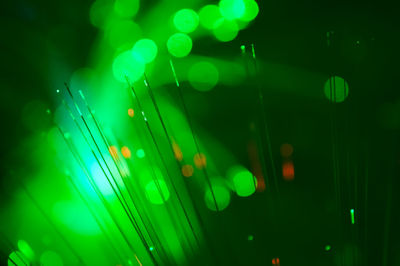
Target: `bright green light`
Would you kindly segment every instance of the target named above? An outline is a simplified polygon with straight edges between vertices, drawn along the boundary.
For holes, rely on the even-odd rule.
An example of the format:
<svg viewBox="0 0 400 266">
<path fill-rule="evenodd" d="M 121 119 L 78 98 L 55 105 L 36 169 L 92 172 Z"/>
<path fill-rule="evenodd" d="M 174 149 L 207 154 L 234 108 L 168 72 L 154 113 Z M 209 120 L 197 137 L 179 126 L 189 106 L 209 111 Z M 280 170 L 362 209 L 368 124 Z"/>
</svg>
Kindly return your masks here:
<svg viewBox="0 0 400 266">
<path fill-rule="evenodd" d="M 331 250 L 331 246 L 330 245 L 326 245 L 325 247 L 325 251 L 330 251 Z"/>
<path fill-rule="evenodd" d="M 330 77 L 324 86 L 324 93 L 327 99 L 331 100 L 333 102 L 339 103 L 344 101 L 348 96 L 349 88 L 347 82 L 342 78 L 338 76 L 333 76 L 335 77 Z"/>
<path fill-rule="evenodd" d="M 233 41 L 231 40 L 235 39 L 238 34 L 239 30 L 237 23 L 234 21 L 227 20 L 223 18 L 220 18 L 214 25 L 214 29 L 213 31 L 214 35 L 219 41 L 226 42 Z"/>
<path fill-rule="evenodd" d="M 112 67 L 114 76 L 118 81 L 126 83 L 126 77 L 130 82 L 134 82 L 140 79 L 144 73 L 145 67 L 143 59 L 137 54 L 130 51 L 125 51 L 119 55 L 115 58 Z"/>
<path fill-rule="evenodd" d="M 168 40 L 167 43 L 167 47 L 170 54 L 178 58 L 187 56 L 190 52 L 192 48 L 192 39 L 187 35 L 183 33 L 175 33 L 177 34 L 173 34 Z"/>
<path fill-rule="evenodd" d="M 9 256 L 8 262 L 8 266 L 15 266 L 15 265 L 19 266 L 30 265 L 26 257 L 22 253 L 18 251 L 13 251 Z"/>
<path fill-rule="evenodd" d="M 208 91 L 212 89 L 218 82 L 219 78 L 219 74 L 218 70 L 212 63 L 203 61 L 204 62 L 199 62 L 195 64 L 189 69 L 188 74 L 188 79 L 190 83 L 196 90 L 203 91 Z"/>
<path fill-rule="evenodd" d="M 354 224 L 355 224 L 354 209 L 352 209 L 350 210 L 351 218 L 351 223 Z"/>
<path fill-rule="evenodd" d="M 197 13 L 194 10 L 190 9 L 182 9 L 175 13 L 173 20 L 175 27 L 180 31 L 185 33 L 189 33 L 194 31 L 198 26 L 199 22 L 199 17 Z"/>
<path fill-rule="evenodd" d="M 205 28 L 211 30 L 214 28 L 214 25 L 222 16 L 220 12 L 219 7 L 215 5 L 205 5 L 199 12 L 200 24 Z"/>
<path fill-rule="evenodd" d="M 253 235 L 249 235 L 248 237 L 248 241 L 250 241 L 254 240 L 254 236 Z"/>
<path fill-rule="evenodd" d="M 139 158 L 144 158 L 145 157 L 145 153 L 143 149 L 138 149 L 136 152 L 136 156 Z"/>
<path fill-rule="evenodd" d="M 256 188 L 256 180 L 252 173 L 245 168 L 241 166 L 234 166 L 229 170 L 228 175 L 231 180 L 232 180 L 234 187 L 235 190 L 238 196 L 245 197 L 247 197 L 251 195 L 255 192 Z"/>
<path fill-rule="evenodd" d="M 34 252 L 30 246 L 27 242 L 23 240 L 19 240 L 17 243 L 18 248 L 29 260 L 33 260 L 35 256 Z"/>
<path fill-rule="evenodd" d="M 125 17 L 130 18 L 134 16 L 135 16 L 139 9 L 140 4 L 139 0 L 116 0 L 114 4 L 114 11 L 119 15 L 122 17 Z"/>
<path fill-rule="evenodd" d="M 45 266 L 62 266 L 64 265 L 62 260 L 60 256 L 56 253 L 52 251 L 48 250 L 43 253 L 40 258 L 40 265 Z"/>
<path fill-rule="evenodd" d="M 158 52 L 158 50 L 157 46 L 155 42 L 149 39 L 142 39 L 138 41 L 137 41 L 134 46 L 132 50 L 135 53 L 139 54 L 143 59 L 145 63 L 149 63 L 153 61 L 155 58 Z"/>
<path fill-rule="evenodd" d="M 220 184 L 212 184 L 212 193 L 210 187 L 206 187 L 205 198 L 206 207 L 213 211 L 217 211 L 216 207 L 215 202 L 217 203 L 218 211 L 222 211 L 223 210 L 229 205 L 230 201 L 230 195 L 229 191 L 224 185 Z M 213 196 L 214 193 L 214 198 Z M 214 199 L 215 196 L 215 201 Z"/>
<path fill-rule="evenodd" d="M 130 20 L 126 19 L 127 20 L 117 20 L 112 22 L 107 28 L 106 35 L 111 46 L 116 49 L 122 47 L 128 48 L 132 47 L 135 42 L 141 35 L 141 30 L 139 26 Z"/>
<path fill-rule="evenodd" d="M 226 19 L 231 20 L 237 19 L 242 17 L 245 13 L 245 5 L 243 0 L 221 0 L 219 4 L 220 11 L 221 13 Z"/>
<path fill-rule="evenodd" d="M 253 0 L 244 0 L 245 10 L 244 14 L 240 18 L 240 20 L 248 22 L 254 20 L 258 14 L 259 12 L 259 7 L 257 3 Z"/>
<path fill-rule="evenodd" d="M 148 199 L 151 203 L 159 205 L 165 203 L 163 202 L 167 201 L 170 195 L 168 188 L 164 180 L 160 179 L 156 179 L 158 180 L 152 180 L 147 184 L 145 188 L 146 192 L 146 195 Z"/>
</svg>

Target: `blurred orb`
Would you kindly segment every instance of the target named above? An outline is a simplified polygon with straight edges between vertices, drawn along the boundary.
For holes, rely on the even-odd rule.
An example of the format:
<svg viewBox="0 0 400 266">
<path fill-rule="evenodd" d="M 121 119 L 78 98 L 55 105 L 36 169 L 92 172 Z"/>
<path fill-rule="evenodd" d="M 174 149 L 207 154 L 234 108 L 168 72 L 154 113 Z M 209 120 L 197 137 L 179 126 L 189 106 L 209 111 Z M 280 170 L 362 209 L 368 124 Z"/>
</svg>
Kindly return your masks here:
<svg viewBox="0 0 400 266">
<path fill-rule="evenodd" d="M 46 130 L 50 127 L 52 120 L 52 115 L 47 112 L 48 106 L 43 102 L 38 100 L 34 100 L 25 105 L 22 110 L 22 114 L 21 120 L 23 125 L 30 130 L 35 131 L 42 131 Z"/>
<path fill-rule="evenodd" d="M 106 34 L 108 40 L 110 45 L 115 49 L 122 47 L 127 49 L 130 48 L 134 45 L 135 41 L 139 39 L 142 34 L 141 28 L 137 24 L 130 20 L 118 20 L 111 22 L 107 29 Z"/>
<path fill-rule="evenodd" d="M 192 176 L 194 171 L 193 166 L 189 165 L 183 165 L 181 170 L 183 175 L 183 176 L 187 177 L 191 177 Z"/>
<path fill-rule="evenodd" d="M 245 10 L 244 14 L 240 17 L 240 20 L 248 22 L 254 20 L 257 16 L 259 12 L 259 7 L 256 1 L 252 0 L 244 0 Z"/>
<path fill-rule="evenodd" d="M 107 0 L 97 0 L 91 5 L 89 15 L 90 13 L 90 21 L 93 26 L 100 28 L 104 28 L 104 27 L 113 7 L 111 2 Z"/>
<path fill-rule="evenodd" d="M 133 118 L 134 116 L 134 109 L 130 108 L 128 110 L 128 115 Z"/>
<path fill-rule="evenodd" d="M 130 82 L 134 82 L 138 80 L 143 76 L 145 68 L 144 62 L 142 58 L 138 55 L 129 51 L 125 51 L 117 56 L 114 60 L 112 67 L 114 76 L 118 81 L 125 83 L 127 82 L 126 77 Z"/>
<path fill-rule="evenodd" d="M 211 184 L 212 192 L 207 183 L 206 187 L 207 185 L 204 198 L 207 208 L 213 211 L 217 211 L 217 207 L 219 212 L 223 210 L 229 205 L 230 201 L 230 193 L 227 187 L 221 182 L 216 182 L 216 180 L 212 180 Z"/>
<path fill-rule="evenodd" d="M 206 158 L 207 157 L 203 154 L 201 153 L 197 153 L 195 154 L 193 159 L 194 159 L 195 166 L 199 169 L 205 168 L 207 163 Z"/>
<path fill-rule="evenodd" d="M 253 174 L 244 167 L 239 165 L 230 168 L 228 172 L 228 176 L 233 183 L 234 189 L 236 191 L 237 195 L 243 197 L 247 197 L 251 195 L 256 191 L 257 183 L 256 179 Z"/>
<path fill-rule="evenodd" d="M 348 84 L 342 77 L 336 76 L 334 76 L 329 78 L 326 82 L 324 86 L 324 93 L 327 99 L 328 99 L 333 102 L 339 103 L 344 101 L 348 96 L 349 89 Z"/>
<path fill-rule="evenodd" d="M 18 240 L 17 244 L 18 248 L 28 259 L 32 261 L 33 260 L 35 256 L 34 252 L 30 246 L 26 241 L 22 240 Z"/>
<path fill-rule="evenodd" d="M 187 56 L 191 51 L 192 49 L 192 39 L 187 35 L 183 33 L 176 33 L 171 36 L 170 37 L 167 42 L 167 48 L 170 54 L 174 56 L 179 58 Z"/>
<path fill-rule="evenodd" d="M 219 80 L 219 72 L 217 68 L 212 63 L 204 61 L 203 61 L 196 63 L 189 69 L 188 74 L 188 78 L 189 82 L 194 89 L 201 91 L 208 91 L 214 88 L 217 84 Z"/>
<path fill-rule="evenodd" d="M 331 250 L 331 246 L 330 245 L 326 245 L 325 247 L 325 251 L 330 251 Z"/>
<path fill-rule="evenodd" d="M 152 180 L 147 184 L 145 188 L 146 194 L 147 197 L 150 202 L 157 205 L 161 205 L 162 204 L 169 199 L 170 193 L 166 184 L 164 180 L 160 179 L 155 179 L 157 180 Z"/>
<path fill-rule="evenodd" d="M 280 152 L 282 157 L 290 157 L 293 153 L 293 146 L 291 144 L 285 143 L 283 144 L 282 144 L 280 148 Z"/>
<path fill-rule="evenodd" d="M 19 266 L 30 265 L 30 264 L 27 258 L 19 251 L 14 251 L 9 255 L 7 265 L 10 266 L 15 266 L 15 265 Z"/>
<path fill-rule="evenodd" d="M 114 10 L 119 16 L 123 17 L 130 18 L 136 15 L 139 9 L 140 3 L 140 1 L 138 0 L 115 0 L 114 5 Z"/>
<path fill-rule="evenodd" d="M 194 10 L 190 9 L 181 9 L 175 13 L 173 20 L 174 25 L 176 29 L 184 33 L 189 33 L 195 31 L 199 24 L 199 17 L 197 13 Z"/>
<path fill-rule="evenodd" d="M 114 146 L 110 146 L 109 148 L 109 152 L 112 157 L 116 158 L 118 155 L 118 151 L 116 147 Z"/>
<path fill-rule="evenodd" d="M 125 146 L 124 145 L 121 149 L 121 154 L 122 152 L 123 157 L 129 159 L 127 158 L 131 158 L 131 152 L 129 148 Z"/>
<path fill-rule="evenodd" d="M 219 7 L 215 5 L 207 5 L 202 8 L 201 8 L 199 12 L 199 16 L 200 24 L 205 28 L 211 30 L 214 28 L 214 25 L 222 16 L 220 12 Z"/>
<path fill-rule="evenodd" d="M 56 252 L 48 250 L 41 255 L 40 260 L 40 265 L 43 266 L 62 266 L 64 265 L 62 259 Z"/>
<path fill-rule="evenodd" d="M 175 159 L 179 161 L 182 161 L 183 157 L 183 154 L 178 144 L 176 143 L 174 141 L 172 145 Z"/>
<path fill-rule="evenodd" d="M 228 20 L 232 20 L 240 18 L 245 14 L 245 4 L 243 0 L 220 0 L 219 5 L 220 13 Z"/>
<path fill-rule="evenodd" d="M 213 32 L 214 36 L 220 41 L 223 42 L 228 42 L 233 40 L 237 37 L 239 30 L 239 28 L 236 22 L 221 18 L 215 22 Z"/>
<path fill-rule="evenodd" d="M 158 52 L 158 48 L 156 44 L 153 40 L 147 39 L 142 39 L 138 41 L 137 41 L 133 47 L 132 51 L 135 52 L 140 55 L 143 59 L 145 63 L 149 63 L 153 61 L 156 57 Z"/>
<path fill-rule="evenodd" d="M 254 240 L 254 236 L 253 235 L 249 235 L 248 237 L 248 241 L 250 241 Z"/>
<path fill-rule="evenodd" d="M 145 157 L 145 153 L 143 149 L 138 149 L 136 152 L 136 156 L 139 158 L 144 158 Z"/>
<path fill-rule="evenodd" d="M 285 181 L 290 181 L 294 179 L 295 175 L 295 173 L 294 166 L 292 161 L 286 161 L 288 162 L 284 162 L 282 166 L 282 173 L 283 179 L 287 180 Z"/>
</svg>

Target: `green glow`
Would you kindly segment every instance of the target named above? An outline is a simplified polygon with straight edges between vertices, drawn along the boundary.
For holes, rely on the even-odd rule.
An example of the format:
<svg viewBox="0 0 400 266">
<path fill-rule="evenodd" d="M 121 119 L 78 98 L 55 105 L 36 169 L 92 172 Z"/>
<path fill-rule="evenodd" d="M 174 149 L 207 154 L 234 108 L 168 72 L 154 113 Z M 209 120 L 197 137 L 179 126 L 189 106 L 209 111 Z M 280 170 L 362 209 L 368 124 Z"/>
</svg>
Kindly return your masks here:
<svg viewBox="0 0 400 266">
<path fill-rule="evenodd" d="M 90 20 L 91 24 L 97 27 L 102 28 L 105 26 L 107 19 L 109 16 L 112 10 L 112 3 L 106 0 L 97 0 L 95 1 L 94 1 L 90 9 Z"/>
<path fill-rule="evenodd" d="M 40 258 L 40 265 L 43 266 L 62 266 L 64 265 L 62 260 L 60 256 L 56 253 L 52 251 L 48 250 L 43 253 Z"/>
<path fill-rule="evenodd" d="M 237 19 L 242 17 L 245 13 L 245 4 L 243 0 L 221 0 L 219 4 L 220 11 L 221 13 L 226 19 L 231 20 Z"/>
<path fill-rule="evenodd" d="M 215 87 L 215 86 L 218 82 L 219 78 L 219 73 L 217 68 L 212 63 L 203 61 L 201 62 L 196 63 L 189 69 L 188 74 L 188 79 L 190 83 L 196 90 L 203 91 L 208 91 Z"/>
<path fill-rule="evenodd" d="M 128 48 L 132 47 L 135 42 L 141 35 L 141 30 L 139 26 L 130 20 L 116 20 L 111 23 L 107 28 L 106 33 L 109 43 L 112 47 L 116 49 L 121 47 Z"/>
<path fill-rule="evenodd" d="M 158 51 L 158 50 L 157 46 L 155 42 L 149 39 L 142 39 L 138 41 L 137 41 L 134 46 L 132 50 L 134 52 L 140 55 L 143 59 L 145 63 L 149 63 L 153 61 L 157 55 Z"/>
<path fill-rule="evenodd" d="M 140 56 L 135 53 L 131 51 L 125 51 L 117 56 L 114 60 L 112 67 L 114 76 L 117 80 L 121 82 L 126 83 L 126 77 L 130 82 L 134 82 L 140 79 L 144 73 L 145 68 L 143 60 Z"/>
<path fill-rule="evenodd" d="M 169 199 L 170 193 L 166 184 L 164 180 L 160 179 L 156 179 L 158 180 L 152 180 L 147 184 L 145 188 L 146 192 L 146 195 L 149 201 L 154 204 L 158 205 L 162 204 Z"/>
<path fill-rule="evenodd" d="M 210 187 L 207 186 L 204 199 L 207 207 L 208 208 L 213 211 L 217 211 L 215 204 L 216 201 L 218 209 L 218 211 L 222 211 L 223 210 L 229 205 L 230 201 L 230 193 L 229 191 L 222 183 L 212 182 L 212 193 Z M 215 197 L 215 201 L 214 200 L 214 196 Z"/>
<path fill-rule="evenodd" d="M 33 260 L 35 256 L 34 252 L 30 246 L 27 242 L 23 240 L 19 240 L 17 243 L 18 248 L 28 259 L 32 261 Z"/>
<path fill-rule="evenodd" d="M 139 9 L 140 4 L 139 0 L 116 0 L 114 4 L 114 11 L 119 15 L 122 17 L 125 17 L 130 18 L 134 16 L 135 16 Z"/>
<path fill-rule="evenodd" d="M 29 263 L 27 259 L 22 253 L 18 251 L 13 251 L 9 256 L 8 262 L 8 266 L 15 266 L 15 264 L 18 266 L 22 266 L 29 265 Z"/>
<path fill-rule="evenodd" d="M 254 20 L 257 16 L 259 12 L 259 7 L 257 3 L 253 0 L 244 0 L 245 10 L 244 14 L 240 18 L 240 20 L 248 22 Z"/>
<path fill-rule="evenodd" d="M 215 5 L 206 5 L 199 11 L 199 15 L 200 23 L 204 28 L 211 30 L 214 28 L 214 25 L 222 16 L 220 12 L 219 7 Z"/>
<path fill-rule="evenodd" d="M 239 30 L 237 23 L 234 21 L 227 20 L 223 18 L 221 18 L 214 24 L 214 28 L 213 32 L 215 37 L 220 41 L 224 42 L 228 42 L 231 41 L 237 37 Z"/>
<path fill-rule="evenodd" d="M 248 237 L 248 241 L 250 241 L 254 240 L 254 236 L 253 235 L 249 235 Z"/>
<path fill-rule="evenodd" d="M 327 99 L 337 103 L 343 102 L 348 96 L 349 88 L 347 82 L 342 78 L 338 76 L 336 76 L 329 78 L 326 82 L 324 86 L 324 93 Z"/>
<path fill-rule="evenodd" d="M 145 153 L 143 149 L 138 149 L 136 152 L 136 156 L 139 158 L 144 158 L 145 157 Z"/>
<path fill-rule="evenodd" d="M 325 251 L 330 251 L 331 250 L 331 246 L 330 245 L 326 245 L 325 247 Z"/>
<path fill-rule="evenodd" d="M 170 54 L 174 56 L 179 58 L 187 56 L 191 51 L 192 47 L 192 39 L 187 35 L 183 33 L 177 33 L 173 35 L 168 39 L 167 43 L 167 47 Z"/>
<path fill-rule="evenodd" d="M 232 180 L 234 188 L 238 196 L 245 197 L 247 197 L 253 194 L 256 190 L 256 180 L 252 173 L 245 168 L 241 166 L 234 166 L 228 171 L 228 175 L 231 180 Z"/>
<path fill-rule="evenodd" d="M 91 214 L 89 210 L 82 205 L 77 203 L 67 202 L 57 202 L 53 207 L 53 212 L 56 218 L 64 225 L 69 229 L 74 232 L 81 235 L 96 235 L 100 233 L 100 230 L 96 222 Z"/>
<path fill-rule="evenodd" d="M 351 218 L 351 223 L 354 224 L 355 224 L 354 209 L 352 209 L 350 210 Z"/>
<path fill-rule="evenodd" d="M 199 17 L 197 13 L 194 10 L 190 9 L 182 9 L 175 13 L 173 20 L 173 22 L 176 28 L 180 31 L 184 33 L 188 33 L 192 32 L 198 27 L 199 21 Z"/>
</svg>

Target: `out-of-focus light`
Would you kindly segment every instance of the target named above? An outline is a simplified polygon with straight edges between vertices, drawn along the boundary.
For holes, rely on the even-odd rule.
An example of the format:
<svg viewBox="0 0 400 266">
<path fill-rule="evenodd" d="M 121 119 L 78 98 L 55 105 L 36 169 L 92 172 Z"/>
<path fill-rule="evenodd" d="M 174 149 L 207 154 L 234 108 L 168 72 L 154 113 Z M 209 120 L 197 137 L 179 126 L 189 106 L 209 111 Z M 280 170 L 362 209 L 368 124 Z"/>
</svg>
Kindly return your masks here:
<svg viewBox="0 0 400 266">
<path fill-rule="evenodd" d="M 125 51 L 117 56 L 114 60 L 112 67 L 114 76 L 117 80 L 126 84 L 127 78 L 130 82 L 134 82 L 138 80 L 142 77 L 144 73 L 145 67 L 143 59 L 137 54 L 130 51 Z"/>
<path fill-rule="evenodd" d="M 253 235 L 249 235 L 248 237 L 248 241 L 250 241 L 254 240 L 254 236 Z"/>
<path fill-rule="evenodd" d="M 99 28 L 103 28 L 105 26 L 107 19 L 109 16 L 112 10 L 113 6 L 112 7 L 112 2 L 105 0 L 97 0 L 91 5 L 90 10 L 90 21 L 92 25 Z"/>
<path fill-rule="evenodd" d="M 129 49 L 132 47 L 136 40 L 140 37 L 142 33 L 140 27 L 132 21 L 127 19 L 125 20 L 118 20 L 114 21 L 107 27 L 106 31 L 106 35 L 110 45 L 116 49 L 122 47 Z"/>
<path fill-rule="evenodd" d="M 257 16 L 259 12 L 259 7 L 256 1 L 252 0 L 244 0 L 245 10 L 244 14 L 239 18 L 240 20 L 248 22 L 254 20 Z"/>
<path fill-rule="evenodd" d="M 110 155 L 114 158 L 117 158 L 118 156 L 118 151 L 116 147 L 115 146 L 111 146 L 109 147 L 109 151 Z"/>
<path fill-rule="evenodd" d="M 158 52 L 158 48 L 156 44 L 153 40 L 147 39 L 142 39 L 138 41 L 137 41 L 133 47 L 132 51 L 135 53 L 139 54 L 143 59 L 145 63 L 149 63 L 153 61 L 156 57 Z"/>
<path fill-rule="evenodd" d="M 226 19 L 231 20 L 237 19 L 242 17 L 245 13 L 245 4 L 243 0 L 221 0 L 219 3 L 219 8 L 221 13 Z"/>
<path fill-rule="evenodd" d="M 219 7 L 215 5 L 205 5 L 199 12 L 200 24 L 205 28 L 211 30 L 214 28 L 214 24 L 215 24 L 217 20 L 218 20 L 223 17 L 222 16 L 220 12 Z"/>
<path fill-rule="evenodd" d="M 130 108 L 128 110 L 128 115 L 133 118 L 134 116 L 134 109 Z"/>
<path fill-rule="evenodd" d="M 194 159 L 195 166 L 199 169 L 205 168 L 207 164 L 207 160 L 205 155 L 201 153 L 197 153 L 195 154 L 193 159 Z"/>
<path fill-rule="evenodd" d="M 189 69 L 188 74 L 188 79 L 191 86 L 197 90 L 202 91 L 208 91 L 215 87 L 217 85 L 219 78 L 219 74 L 218 70 L 213 64 L 209 62 L 202 61 L 196 63 Z"/>
<path fill-rule="evenodd" d="M 179 146 L 176 142 L 172 142 L 174 143 L 172 145 L 175 159 L 179 161 L 182 161 L 183 157 L 183 154 Z"/>
<path fill-rule="evenodd" d="M 123 17 L 130 18 L 136 15 L 139 9 L 140 3 L 140 1 L 138 0 L 116 0 L 114 3 L 114 10 L 119 16 Z"/>
<path fill-rule="evenodd" d="M 344 101 L 348 97 L 349 89 L 348 83 L 341 77 L 337 76 L 333 76 L 328 79 L 325 83 L 324 88 L 324 93 L 327 99 L 328 99 L 333 102 L 340 103 Z"/>
<path fill-rule="evenodd" d="M 187 35 L 183 33 L 176 33 L 171 36 L 170 37 L 167 42 L 167 48 L 169 53 L 174 56 L 179 58 L 187 56 L 191 51 L 192 49 L 192 39 Z"/>
<path fill-rule="evenodd" d="M 273 258 L 272 261 L 272 265 L 275 265 L 280 266 L 280 262 L 279 258 Z"/>
<path fill-rule="evenodd" d="M 157 205 L 161 205 L 162 204 L 168 200 L 170 196 L 170 193 L 166 184 L 164 180 L 160 179 L 156 179 L 158 180 L 152 180 L 147 184 L 145 188 L 146 194 L 147 197 L 150 202 Z"/>
<path fill-rule="evenodd" d="M 331 250 L 331 246 L 330 245 L 326 245 L 325 247 L 325 251 L 330 251 Z"/>
<path fill-rule="evenodd" d="M 293 146 L 290 144 L 284 143 L 286 144 L 282 144 L 280 148 L 280 152 L 282 156 L 286 158 L 291 156 L 293 152 Z"/>
<path fill-rule="evenodd" d="M 173 22 L 176 28 L 180 31 L 184 33 L 189 33 L 194 31 L 198 27 L 199 21 L 199 17 L 197 13 L 194 10 L 190 9 L 181 9 L 175 13 L 173 20 Z"/>
<path fill-rule="evenodd" d="M 151 245 L 149 248 L 150 251 L 153 251 L 154 249 L 153 245 L 152 247 Z"/>
<path fill-rule="evenodd" d="M 121 152 L 124 158 L 131 158 L 131 152 L 129 148 L 125 146 L 121 148 Z"/>
<path fill-rule="evenodd" d="M 26 241 L 22 240 L 18 240 L 17 244 L 18 248 L 28 259 L 32 261 L 34 259 L 35 255 L 34 251 L 32 249 L 28 243 Z"/>
<path fill-rule="evenodd" d="M 24 254 L 19 251 L 14 251 L 9 255 L 7 265 L 9 266 L 22 265 L 20 266 L 26 265 L 30 265 L 29 261 L 28 260 L 24 255 Z"/>
<path fill-rule="evenodd" d="M 282 168 L 282 174 L 284 179 L 288 181 L 289 181 L 293 180 L 295 175 L 294 166 L 292 161 L 287 161 L 283 163 Z"/>
<path fill-rule="evenodd" d="M 230 169 L 229 168 L 228 174 L 229 178 L 233 181 L 234 188 L 238 196 L 245 197 L 247 197 L 253 194 L 256 190 L 257 185 L 256 182 L 257 182 L 255 177 L 254 177 L 252 173 L 245 168 L 241 166 L 235 166 Z"/>
<path fill-rule="evenodd" d="M 41 255 L 40 260 L 40 265 L 45 266 L 62 266 L 64 265 L 62 259 L 56 252 L 48 250 Z"/>
<path fill-rule="evenodd" d="M 351 219 L 351 223 L 354 224 L 355 224 L 355 220 L 354 209 L 350 209 Z"/>
<path fill-rule="evenodd" d="M 183 176 L 187 177 L 191 177 L 192 176 L 194 171 L 193 166 L 189 165 L 183 165 L 181 170 L 183 175 Z"/>
<path fill-rule="evenodd" d="M 236 22 L 222 18 L 215 22 L 213 30 L 213 33 L 217 40 L 221 41 L 222 42 L 228 42 L 233 40 L 237 37 L 239 30 L 239 28 Z"/>
<path fill-rule="evenodd" d="M 213 211 L 217 211 L 217 207 L 219 212 L 223 210 L 229 205 L 230 201 L 230 194 L 228 189 L 223 185 L 218 183 L 215 184 L 214 185 L 212 181 L 212 192 L 209 186 L 207 186 L 205 194 L 205 201 L 207 208 L 208 208 Z M 215 201 L 214 199 L 215 196 Z"/>
<path fill-rule="evenodd" d="M 144 158 L 145 157 L 145 153 L 143 149 L 138 149 L 136 152 L 136 156 L 139 158 Z"/>
</svg>

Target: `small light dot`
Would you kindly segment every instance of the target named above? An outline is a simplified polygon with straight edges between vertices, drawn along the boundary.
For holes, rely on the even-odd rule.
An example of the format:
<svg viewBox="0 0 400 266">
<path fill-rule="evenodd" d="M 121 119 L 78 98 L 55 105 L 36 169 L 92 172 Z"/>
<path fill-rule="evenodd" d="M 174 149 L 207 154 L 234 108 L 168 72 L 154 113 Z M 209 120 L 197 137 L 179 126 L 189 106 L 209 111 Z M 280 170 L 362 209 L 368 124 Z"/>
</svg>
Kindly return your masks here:
<svg viewBox="0 0 400 266">
<path fill-rule="evenodd" d="M 128 109 L 128 114 L 130 117 L 134 117 L 134 110 L 131 108 Z"/>
<path fill-rule="evenodd" d="M 121 152 L 124 158 L 131 158 L 131 152 L 129 148 L 125 146 L 121 148 Z"/>
<path fill-rule="evenodd" d="M 248 241 L 252 241 L 254 238 L 254 236 L 253 235 L 249 235 L 248 237 Z"/>
<path fill-rule="evenodd" d="M 149 248 L 150 251 L 153 251 L 154 249 L 153 245 L 152 247 L 151 245 Z"/>
<path fill-rule="evenodd" d="M 194 155 L 194 162 L 196 167 L 200 169 L 204 168 L 205 166 L 206 168 L 206 157 L 205 155 L 201 153 L 198 153 Z"/>
<path fill-rule="evenodd" d="M 139 158 L 144 158 L 145 157 L 145 153 L 143 149 L 140 149 L 136 151 L 136 156 Z"/>
<path fill-rule="evenodd" d="M 330 251 L 331 250 L 331 246 L 330 245 L 326 245 L 325 247 L 325 251 Z"/>
<path fill-rule="evenodd" d="M 116 158 L 118 154 L 117 153 L 117 148 L 114 146 L 110 146 L 109 148 L 109 152 L 111 155 L 111 156 L 115 158 L 115 156 Z"/>
<path fill-rule="evenodd" d="M 194 171 L 192 166 L 190 165 L 186 165 L 182 166 L 182 171 L 181 169 L 183 176 L 187 177 L 191 177 L 192 176 Z"/>
</svg>

